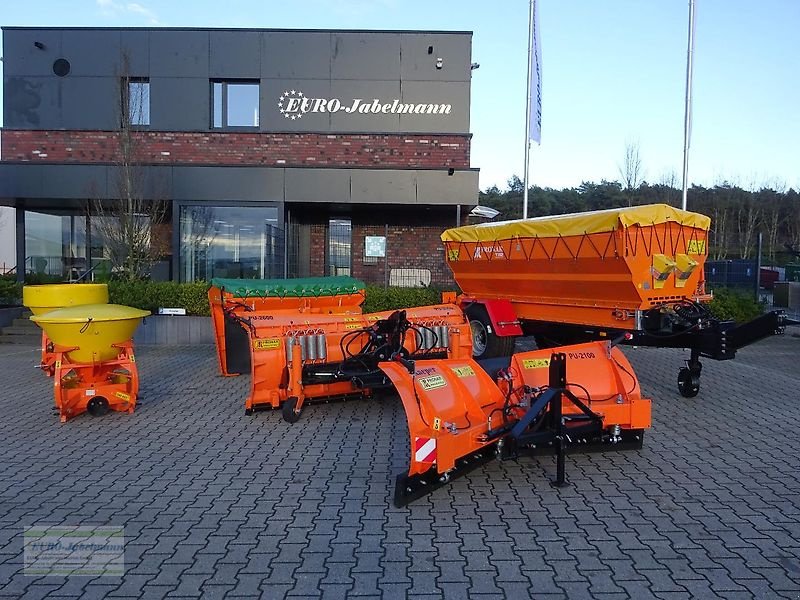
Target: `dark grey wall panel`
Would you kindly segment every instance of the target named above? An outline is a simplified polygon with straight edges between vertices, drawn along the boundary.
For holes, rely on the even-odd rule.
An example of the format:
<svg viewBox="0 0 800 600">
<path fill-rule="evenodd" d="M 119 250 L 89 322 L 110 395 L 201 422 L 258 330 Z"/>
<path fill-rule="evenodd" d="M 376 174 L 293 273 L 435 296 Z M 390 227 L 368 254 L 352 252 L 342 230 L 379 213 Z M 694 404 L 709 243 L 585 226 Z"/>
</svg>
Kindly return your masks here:
<svg viewBox="0 0 800 600">
<path fill-rule="evenodd" d="M 405 80 L 430 81 L 470 81 L 471 49 L 471 38 L 467 36 L 460 36 L 422 33 L 420 34 L 402 34 L 401 39 L 401 77 Z M 436 66 L 438 58 L 442 58 L 442 68 L 437 70 Z M 428 54 L 428 47 L 433 47 L 433 54 Z"/>
<path fill-rule="evenodd" d="M 129 67 L 129 75 L 136 77 L 148 77 L 150 73 L 150 31 L 130 30 L 128 31 L 120 31 L 121 39 L 120 43 L 122 56 L 127 56 Z"/>
<path fill-rule="evenodd" d="M 55 129 L 63 127 L 61 117 L 62 85 L 64 81 L 51 74 L 50 76 L 34 77 L 26 77 L 8 76 L 4 77 L 3 97 L 4 101 L 3 126 L 9 129 Z"/>
<path fill-rule="evenodd" d="M 150 34 L 150 77 L 200 77 L 209 78 L 209 31 L 202 31 L 153 30 Z"/>
<path fill-rule="evenodd" d="M 260 108 L 260 130 L 265 131 L 287 131 L 296 132 L 321 131 L 325 132 L 330 130 L 330 123 L 331 115 L 327 112 L 308 112 L 293 120 L 284 116 L 288 113 L 280 113 L 279 101 L 282 95 L 289 92 L 284 98 L 283 105 L 284 109 L 289 106 L 288 102 L 291 92 L 295 92 L 294 98 L 299 98 L 298 93 L 302 92 L 305 97 L 310 99 L 317 98 L 329 99 L 331 95 L 331 84 L 329 80 L 314 79 L 310 80 L 292 80 L 262 79 L 260 86 L 261 103 Z"/>
<path fill-rule="evenodd" d="M 233 201 L 310 202 L 349 204 L 446 205 L 475 205 L 478 194 L 478 171 L 457 171 L 450 177 L 445 170 L 354 169 L 157 166 L 146 168 L 145 193 L 153 198 L 197 202 Z M 37 206 L 58 206 L 61 199 L 75 201 L 70 205 L 80 207 L 87 199 L 119 197 L 119 188 L 116 182 L 118 167 L 99 165 L 62 165 L 25 163 L 19 164 L 0 163 L 0 199 L 20 198 L 37 199 Z"/>
<path fill-rule="evenodd" d="M 285 202 L 307 202 L 348 203 L 350 199 L 350 174 L 348 170 L 326 169 L 286 169 L 285 180 Z"/>
<path fill-rule="evenodd" d="M 93 30 L 89 31 L 82 31 L 79 36 L 72 32 L 65 32 L 62 41 L 62 56 L 70 62 L 72 68 L 68 77 L 87 76 L 111 76 L 116 77 L 121 74 L 120 63 L 120 48 L 121 32 L 117 30 Z"/>
<path fill-rule="evenodd" d="M 432 170 L 428 171 L 420 170 L 417 174 L 417 204 L 453 204 L 472 205 L 477 203 L 478 193 L 478 171 L 456 171 L 451 177 L 447 171 Z"/>
<path fill-rule="evenodd" d="M 368 170 L 353 170 L 351 177 L 351 202 L 372 204 L 379 203 L 404 204 L 414 204 L 416 200 L 416 180 L 414 171 L 382 170 Z"/>
<path fill-rule="evenodd" d="M 416 104 L 420 103 L 437 105 L 446 104 L 451 105 L 450 114 L 404 114 L 400 116 L 400 130 L 410 132 L 465 133 L 469 131 L 470 84 L 466 82 L 427 82 L 403 81 L 401 90 L 403 102 Z"/>
<path fill-rule="evenodd" d="M 61 56 L 62 30 L 3 30 L 3 71 L 5 76 L 38 76 L 53 75 L 52 66 L 54 61 Z M 35 47 L 34 42 L 40 42 L 45 45 L 43 50 Z"/>
<path fill-rule="evenodd" d="M 213 78 L 243 78 L 258 79 L 261 74 L 261 36 L 260 32 L 244 31 L 210 31 L 210 57 L 209 76 Z"/>
<path fill-rule="evenodd" d="M 4 163 L 0 162 L 0 197 L 4 198 L 33 197 L 41 197 L 43 190 L 43 183 L 44 179 L 43 175 L 42 168 L 47 169 L 49 166 L 31 164 L 21 165 Z"/>
<path fill-rule="evenodd" d="M 400 124 L 400 114 L 384 113 L 372 113 L 373 101 L 377 99 L 381 110 L 385 104 L 392 104 L 395 99 L 400 99 L 400 81 L 372 81 L 336 80 L 331 82 L 331 97 L 341 99 L 343 109 L 331 115 L 331 130 L 336 131 L 384 132 L 397 131 Z M 366 104 L 370 111 L 366 113 L 359 112 L 357 107 L 355 112 L 346 112 L 354 107 L 354 99 L 360 99 L 359 107 Z"/>
<path fill-rule="evenodd" d="M 173 199 L 188 201 L 282 201 L 284 185 L 284 170 L 279 168 L 214 167 L 173 167 Z"/>
<path fill-rule="evenodd" d="M 329 79 L 331 72 L 330 62 L 331 42 L 331 34 L 327 32 L 262 32 L 261 76 L 268 78 L 303 79 Z"/>
<path fill-rule="evenodd" d="M 150 82 L 150 112 L 151 120 L 150 129 L 157 130 L 188 131 L 208 130 L 210 126 L 210 84 L 207 78 L 188 79 L 184 78 L 159 78 L 151 77 Z"/>
<path fill-rule="evenodd" d="M 61 127 L 69 129 L 94 129 L 107 130 L 119 128 L 120 118 L 119 109 L 120 103 L 119 99 L 121 93 L 119 79 L 115 77 L 65 77 L 61 83 L 62 87 L 62 112 Z"/>
<path fill-rule="evenodd" d="M 387 80 L 400 78 L 400 34 L 382 33 L 332 33 L 331 38 L 331 78 L 336 79 L 368 79 Z"/>
<path fill-rule="evenodd" d="M 107 180 L 107 174 L 109 167 L 101 165 L 38 165 L 43 178 L 42 189 L 42 196 L 49 198 L 60 198 L 88 200 L 94 198 L 108 197 L 109 192 Z"/>
</svg>

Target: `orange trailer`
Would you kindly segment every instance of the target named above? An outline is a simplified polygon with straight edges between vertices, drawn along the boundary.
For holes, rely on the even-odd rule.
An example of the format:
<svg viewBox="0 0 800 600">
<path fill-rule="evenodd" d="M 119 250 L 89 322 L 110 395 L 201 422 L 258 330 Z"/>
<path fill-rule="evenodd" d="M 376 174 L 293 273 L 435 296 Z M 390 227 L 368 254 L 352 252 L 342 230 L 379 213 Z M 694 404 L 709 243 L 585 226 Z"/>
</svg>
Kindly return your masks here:
<svg viewBox="0 0 800 600">
<path fill-rule="evenodd" d="M 712 297 L 706 292 L 703 269 L 708 252 L 707 241 L 710 219 L 706 216 L 660 204 L 465 226 L 443 232 L 447 262 L 464 294 L 460 300 L 470 319 L 476 357 L 509 355 L 516 335 L 533 334 L 540 348 L 614 337 L 625 330 L 633 333 L 631 344 L 647 346 L 691 348 L 691 357 L 679 372 L 678 388 L 688 398 L 699 393 L 700 356 L 721 360 L 734 358 L 737 348 L 782 331 L 786 316 L 776 311 L 741 327 L 713 318 L 703 304 Z"/>
</svg>

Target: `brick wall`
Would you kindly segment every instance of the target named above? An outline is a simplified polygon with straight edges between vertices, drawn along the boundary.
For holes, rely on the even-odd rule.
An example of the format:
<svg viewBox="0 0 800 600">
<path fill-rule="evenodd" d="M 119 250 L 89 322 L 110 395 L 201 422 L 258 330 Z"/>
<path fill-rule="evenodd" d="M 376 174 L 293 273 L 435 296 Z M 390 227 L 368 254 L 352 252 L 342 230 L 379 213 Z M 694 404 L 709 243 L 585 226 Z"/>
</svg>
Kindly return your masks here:
<svg viewBox="0 0 800 600">
<path fill-rule="evenodd" d="M 362 225 L 354 222 L 352 237 L 352 275 L 367 282 L 381 285 L 390 279 L 391 271 L 401 269 L 405 272 L 404 283 L 409 284 L 421 278 L 414 275 L 415 270 L 430 270 L 431 285 L 446 286 L 453 284 L 452 274 L 444 261 L 444 249 L 440 237 L 442 231 L 454 223 L 402 224 L 390 223 L 387 230 L 385 226 L 371 225 Z M 364 259 L 364 242 L 366 236 L 386 236 L 386 258 Z"/>
<path fill-rule="evenodd" d="M 470 135 L 339 134 L 335 135 L 314 133 L 295 134 L 227 132 L 223 133 L 171 132 L 140 131 L 134 134 L 137 141 L 137 159 L 144 163 L 192 164 L 223 165 L 381 167 L 419 168 L 434 167 L 470 168 Z M 90 131 L 61 131 L 1 130 L 3 161 L 23 161 L 73 163 L 113 162 L 117 157 L 118 145 L 116 132 Z"/>
</svg>

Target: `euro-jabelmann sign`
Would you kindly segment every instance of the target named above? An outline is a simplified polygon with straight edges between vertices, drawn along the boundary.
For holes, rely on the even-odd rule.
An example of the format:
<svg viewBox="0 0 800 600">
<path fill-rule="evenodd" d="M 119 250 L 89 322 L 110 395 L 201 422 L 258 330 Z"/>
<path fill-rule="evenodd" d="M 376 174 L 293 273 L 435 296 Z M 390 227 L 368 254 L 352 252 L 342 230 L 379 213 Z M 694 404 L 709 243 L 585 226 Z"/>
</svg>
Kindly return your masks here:
<svg viewBox="0 0 800 600">
<path fill-rule="evenodd" d="M 382 114 L 446 115 L 451 113 L 452 105 L 444 103 L 410 103 L 395 99 L 391 101 L 383 101 L 377 98 L 370 99 L 356 98 L 345 100 L 338 98 L 312 98 L 305 96 L 300 90 L 286 90 L 279 98 L 278 104 L 279 112 L 287 119 L 293 120 L 300 119 L 303 115 L 311 113 L 335 113 L 375 115 Z"/>
</svg>

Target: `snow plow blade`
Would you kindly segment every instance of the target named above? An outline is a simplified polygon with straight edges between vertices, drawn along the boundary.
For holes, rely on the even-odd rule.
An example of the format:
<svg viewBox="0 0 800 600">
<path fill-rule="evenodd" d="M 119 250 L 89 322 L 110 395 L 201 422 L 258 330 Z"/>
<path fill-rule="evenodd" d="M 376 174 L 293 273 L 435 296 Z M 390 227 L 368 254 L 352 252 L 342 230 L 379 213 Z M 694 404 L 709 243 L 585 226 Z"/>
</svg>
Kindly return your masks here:
<svg viewBox="0 0 800 600">
<path fill-rule="evenodd" d="M 564 453 L 573 447 L 583 450 L 607 450 L 640 448 L 644 429 L 650 427 L 650 401 L 641 397 L 638 381 L 624 354 L 609 341 L 566 346 L 553 350 L 539 350 L 515 354 L 500 365 L 482 365 L 470 358 L 387 362 L 378 365 L 392 382 L 401 397 L 408 421 L 410 445 L 409 470 L 397 477 L 394 502 L 399 508 L 423 496 L 495 458 L 501 460 L 527 455 L 554 453 L 558 456 L 557 485 L 565 484 Z"/>
</svg>

